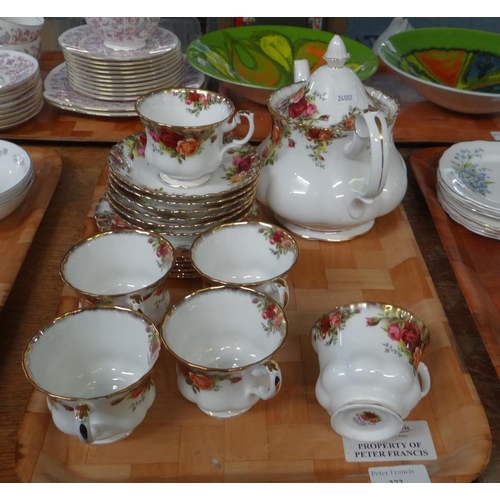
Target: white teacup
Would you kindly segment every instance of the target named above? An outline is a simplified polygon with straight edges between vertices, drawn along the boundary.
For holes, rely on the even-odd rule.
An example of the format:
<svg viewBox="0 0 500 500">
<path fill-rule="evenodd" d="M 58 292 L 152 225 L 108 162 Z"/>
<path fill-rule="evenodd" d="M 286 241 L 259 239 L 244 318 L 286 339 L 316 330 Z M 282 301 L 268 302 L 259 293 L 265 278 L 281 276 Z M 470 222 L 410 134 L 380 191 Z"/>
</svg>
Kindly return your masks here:
<svg viewBox="0 0 500 500">
<path fill-rule="evenodd" d="M 193 265 L 208 285 L 238 285 L 253 288 L 269 295 L 285 309 L 289 298 L 289 288 L 285 278 L 298 260 L 299 250 L 297 243 L 290 233 L 276 225 L 260 222 L 238 222 L 221 225 L 200 234 L 191 246 L 190 255 Z"/>
<path fill-rule="evenodd" d="M 81 239 L 64 255 L 60 265 L 60 274 L 65 283 L 79 295 L 83 306 L 106 306 L 113 305 L 131 308 L 146 315 L 156 324 L 160 323 L 170 303 L 170 296 L 167 284 L 168 274 L 175 262 L 174 250 L 171 244 L 157 233 L 139 230 L 124 230 L 105 232 Z"/>
<path fill-rule="evenodd" d="M 213 287 L 197 291 L 170 307 L 162 324 L 162 340 L 169 351 L 175 356 L 177 363 L 177 379 L 180 392 L 190 401 L 195 403 L 206 414 L 215 418 L 228 418 L 240 415 L 247 411 L 260 399 L 268 400 L 278 393 L 282 382 L 281 369 L 271 358 L 283 343 L 287 333 L 287 320 L 281 307 L 270 297 L 254 290 L 240 287 Z"/>
<path fill-rule="evenodd" d="M 369 302 L 339 307 L 325 314 L 316 322 L 311 331 L 312 344 L 319 357 L 320 371 L 316 386 L 316 398 L 331 416 L 331 425 L 336 432 L 346 438 L 362 441 L 381 441 L 396 436 L 403 428 L 403 420 L 428 392 L 430 388 L 430 377 L 427 367 L 420 361 L 420 357 L 429 339 L 429 333 L 424 324 L 412 314 L 396 306 Z"/>
<path fill-rule="evenodd" d="M 150 166 L 158 170 L 163 181 L 174 186 L 192 187 L 206 183 L 210 179 L 210 175 L 221 165 L 224 153 L 236 146 L 246 144 L 254 133 L 254 114 L 247 111 L 238 111 L 230 122 L 234 112 L 234 104 L 227 98 L 207 90 L 180 88 L 171 88 L 152 92 L 141 97 L 137 100 L 135 108 L 146 129 L 147 141 L 145 152 L 145 158 Z M 241 121 L 241 117 L 245 117 L 249 123 L 249 131 L 243 139 L 236 139 L 226 144 L 222 143 L 224 134 L 234 129 Z"/>
<path fill-rule="evenodd" d="M 61 315 L 34 336 L 28 343 L 23 356 L 23 369 L 30 382 L 39 390 L 47 395 L 47 401 L 54 423 L 58 429 L 67 434 L 76 436 L 84 443 L 106 444 L 124 439 L 141 423 L 155 398 L 155 387 L 151 377 L 154 365 L 158 358 L 161 344 L 158 330 L 148 318 L 129 309 L 111 307 L 80 309 Z"/>
</svg>

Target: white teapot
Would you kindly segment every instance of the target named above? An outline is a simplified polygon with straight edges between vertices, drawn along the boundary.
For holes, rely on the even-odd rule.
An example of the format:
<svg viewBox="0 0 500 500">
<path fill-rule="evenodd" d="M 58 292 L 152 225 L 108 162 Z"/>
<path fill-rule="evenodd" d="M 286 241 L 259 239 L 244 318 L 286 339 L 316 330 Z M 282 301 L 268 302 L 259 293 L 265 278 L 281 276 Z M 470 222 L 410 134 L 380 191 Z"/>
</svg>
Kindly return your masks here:
<svg viewBox="0 0 500 500">
<path fill-rule="evenodd" d="M 392 97 L 376 89 L 364 86 L 357 75 L 345 65 L 349 55 L 340 36 L 334 35 L 323 58 L 328 62 L 310 75 L 307 61 L 295 61 L 295 83 L 277 90 L 269 97 L 268 106 L 273 118 L 273 129 L 258 149 L 262 162 L 262 170 L 256 194 L 258 201 L 272 209 L 278 221 L 291 231 L 305 238 L 332 241 L 349 240 L 370 230 L 376 217 L 387 214 L 399 205 L 405 194 L 407 186 L 406 166 L 393 141 L 392 130 L 400 106 Z"/>
</svg>

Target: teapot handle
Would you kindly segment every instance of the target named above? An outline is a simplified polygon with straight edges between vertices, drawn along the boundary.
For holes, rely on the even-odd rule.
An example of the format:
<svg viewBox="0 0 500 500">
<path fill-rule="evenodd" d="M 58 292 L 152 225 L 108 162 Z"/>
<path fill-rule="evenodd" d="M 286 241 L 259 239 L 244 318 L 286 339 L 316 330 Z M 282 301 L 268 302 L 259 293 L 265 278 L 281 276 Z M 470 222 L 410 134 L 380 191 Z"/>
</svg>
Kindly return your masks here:
<svg viewBox="0 0 500 500">
<path fill-rule="evenodd" d="M 366 139 L 370 139 L 371 161 L 371 170 L 368 182 L 363 193 L 356 197 L 349 210 L 352 217 L 356 218 L 360 216 L 364 209 L 363 204 L 371 204 L 382 191 L 386 183 L 388 172 L 389 142 L 390 138 L 386 120 L 382 112 L 368 112 L 357 115 L 355 125 L 355 132 L 353 141 L 346 145 L 344 149 L 344 155 L 352 160 L 362 150 L 366 143 Z"/>
</svg>

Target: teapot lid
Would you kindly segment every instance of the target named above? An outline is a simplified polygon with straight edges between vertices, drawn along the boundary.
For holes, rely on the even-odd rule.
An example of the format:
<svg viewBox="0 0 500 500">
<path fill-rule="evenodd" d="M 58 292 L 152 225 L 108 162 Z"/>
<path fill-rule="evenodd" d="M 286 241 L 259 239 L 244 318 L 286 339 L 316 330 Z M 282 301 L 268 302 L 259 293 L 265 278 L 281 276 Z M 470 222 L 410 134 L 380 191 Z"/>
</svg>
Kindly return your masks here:
<svg viewBox="0 0 500 500">
<path fill-rule="evenodd" d="M 375 102 L 366 90 L 356 73 L 345 65 L 350 56 L 340 35 L 335 35 L 330 42 L 323 57 L 327 64 L 320 67 L 303 82 L 292 84 L 289 88 L 294 91 L 276 104 L 279 112 L 288 118 L 304 121 L 310 125 L 322 127 L 336 126 L 363 111 L 378 109 Z M 304 71 L 296 71 L 297 75 L 302 75 Z M 300 65 L 303 61 L 295 61 Z"/>
</svg>

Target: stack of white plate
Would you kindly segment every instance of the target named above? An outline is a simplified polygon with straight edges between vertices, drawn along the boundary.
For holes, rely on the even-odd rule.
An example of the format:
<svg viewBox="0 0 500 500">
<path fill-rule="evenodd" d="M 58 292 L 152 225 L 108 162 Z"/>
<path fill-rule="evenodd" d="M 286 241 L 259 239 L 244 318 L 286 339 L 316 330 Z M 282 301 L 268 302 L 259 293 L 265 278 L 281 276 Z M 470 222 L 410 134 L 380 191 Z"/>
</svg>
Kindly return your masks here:
<svg viewBox="0 0 500 500">
<path fill-rule="evenodd" d="M 87 97 L 107 101 L 134 101 L 143 94 L 162 88 L 179 86 L 184 78 L 184 65 L 180 41 L 175 34 L 163 28 L 158 27 L 148 40 L 144 48 L 132 50 L 114 50 L 105 46 L 102 39 L 93 32 L 88 25 L 73 28 L 63 33 L 58 40 L 63 52 L 69 84 L 74 90 Z"/>
<path fill-rule="evenodd" d="M 108 159 L 109 171 L 106 189 L 106 198 L 96 212 L 96 221 L 102 229 L 106 219 L 105 212 L 113 220 L 116 216 L 127 225 L 137 228 L 151 230 L 157 232 L 170 241 L 176 250 L 176 264 L 169 276 L 186 278 L 199 276 L 192 265 L 189 255 L 190 248 L 195 238 L 206 230 L 226 222 L 233 222 L 247 218 L 255 208 L 255 194 L 260 172 L 260 165 L 254 150 L 251 146 L 247 145 L 229 151 L 225 154 L 222 164 L 211 176 L 208 182 L 200 186 L 187 188 L 172 186 L 163 182 L 157 172 L 149 166 L 144 157 L 145 133 L 143 132 L 128 137 L 112 147 Z M 237 171 L 237 165 L 248 165 L 244 171 Z"/>
<path fill-rule="evenodd" d="M 444 210 L 452 219 L 473 232 L 494 239 L 500 239 L 500 143 L 487 141 L 460 142 L 447 149 L 440 159 L 437 174 L 437 197 Z"/>
<path fill-rule="evenodd" d="M 38 61 L 31 56 L 20 52 L 9 50 L 0 50 L 0 130 L 14 127 L 30 119 L 40 112 L 44 104 L 43 93 L 43 88 Z"/>
<path fill-rule="evenodd" d="M 0 220 L 4 218 L 14 211 L 25 199 L 32 184 L 35 176 L 33 167 L 30 156 L 26 151 L 15 144 L 0 139 L 0 163 L 2 167 L 0 170 Z"/>
<path fill-rule="evenodd" d="M 43 95 L 46 101 L 58 108 L 88 115 L 115 117 L 138 116 L 135 107 L 135 101 L 113 101 L 97 99 L 86 96 L 74 90 L 69 84 L 67 72 L 66 63 L 62 63 L 51 71 L 47 76 L 44 82 L 44 91 Z M 184 79 L 181 86 L 185 88 L 203 88 L 205 84 L 205 76 L 188 63 L 184 55 Z"/>
</svg>

